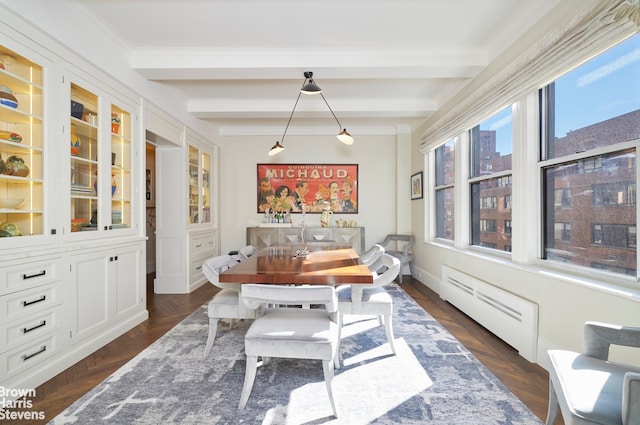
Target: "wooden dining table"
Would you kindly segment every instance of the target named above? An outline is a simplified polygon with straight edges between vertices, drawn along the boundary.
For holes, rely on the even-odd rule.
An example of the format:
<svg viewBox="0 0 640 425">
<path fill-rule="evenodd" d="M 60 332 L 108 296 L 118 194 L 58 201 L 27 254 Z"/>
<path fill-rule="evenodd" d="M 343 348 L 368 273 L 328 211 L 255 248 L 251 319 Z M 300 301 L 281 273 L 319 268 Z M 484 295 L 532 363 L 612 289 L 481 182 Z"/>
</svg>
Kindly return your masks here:
<svg viewBox="0 0 640 425">
<path fill-rule="evenodd" d="M 219 276 L 219 282 L 283 284 L 317 284 L 321 285 L 360 284 L 373 283 L 373 275 L 367 266 L 363 264 L 357 252 L 351 247 L 329 246 L 316 246 L 311 248 L 307 256 L 298 256 L 297 253 L 304 247 L 294 244 L 289 245 L 273 246 L 261 249 L 254 255 L 223 272 Z"/>
</svg>

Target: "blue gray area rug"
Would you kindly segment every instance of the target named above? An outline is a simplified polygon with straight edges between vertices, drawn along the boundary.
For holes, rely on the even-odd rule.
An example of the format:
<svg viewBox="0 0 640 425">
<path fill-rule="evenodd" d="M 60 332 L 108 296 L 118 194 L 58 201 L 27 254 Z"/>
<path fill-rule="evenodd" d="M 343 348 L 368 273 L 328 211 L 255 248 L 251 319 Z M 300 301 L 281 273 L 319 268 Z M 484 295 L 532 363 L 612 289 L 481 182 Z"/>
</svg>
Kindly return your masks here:
<svg viewBox="0 0 640 425">
<path fill-rule="evenodd" d="M 463 346 L 399 287 L 389 286 L 395 302 L 394 322 L 397 356 L 391 355 L 384 331 L 373 318 L 352 316 L 344 326 L 341 349 L 342 367 L 335 372 L 334 392 L 339 418 L 333 417 L 324 385 L 321 362 L 275 359 L 260 368 L 246 410 L 238 411 L 237 406 L 244 377 L 243 336 L 250 322 L 244 320 L 231 330 L 226 326 L 220 328 L 210 357 L 202 359 L 208 328 L 206 305 L 199 309 L 50 422 L 54 424 L 213 424 L 346 424 L 437 424 L 441 425 L 472 424 L 541 424 L 537 417 L 519 400 Z"/>
</svg>

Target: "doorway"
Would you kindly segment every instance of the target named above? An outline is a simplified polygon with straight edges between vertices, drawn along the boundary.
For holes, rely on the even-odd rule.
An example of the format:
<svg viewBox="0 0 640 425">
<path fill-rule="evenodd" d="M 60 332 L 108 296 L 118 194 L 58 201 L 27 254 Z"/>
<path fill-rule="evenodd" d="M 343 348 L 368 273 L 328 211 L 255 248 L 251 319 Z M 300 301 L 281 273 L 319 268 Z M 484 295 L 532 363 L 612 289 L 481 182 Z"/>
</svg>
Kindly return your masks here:
<svg viewBox="0 0 640 425">
<path fill-rule="evenodd" d="M 154 144 L 146 141 L 145 172 L 145 190 L 146 220 L 145 235 L 146 233 L 146 259 L 147 281 L 147 292 L 153 293 L 153 288 L 156 272 L 156 180 L 155 176 L 156 170 L 156 162 L 155 158 L 156 148 Z"/>
</svg>

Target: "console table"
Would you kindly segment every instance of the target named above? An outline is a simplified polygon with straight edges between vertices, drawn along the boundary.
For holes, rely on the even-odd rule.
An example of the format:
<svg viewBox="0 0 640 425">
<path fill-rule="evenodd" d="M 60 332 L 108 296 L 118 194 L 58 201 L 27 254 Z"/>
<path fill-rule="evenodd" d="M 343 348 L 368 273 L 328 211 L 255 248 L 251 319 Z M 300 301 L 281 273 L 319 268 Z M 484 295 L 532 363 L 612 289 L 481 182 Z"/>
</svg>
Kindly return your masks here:
<svg viewBox="0 0 640 425">
<path fill-rule="evenodd" d="M 330 245 L 351 246 L 358 253 L 364 252 L 365 236 L 365 231 L 364 227 L 329 227 L 325 228 L 318 226 L 307 226 L 305 229 L 305 242 L 310 245 Z M 300 235 L 300 227 L 283 225 L 283 226 L 272 225 L 268 227 L 248 227 L 246 230 L 246 243 L 260 249 L 274 245 L 279 245 L 291 243 L 298 244 L 302 242 Z"/>
</svg>

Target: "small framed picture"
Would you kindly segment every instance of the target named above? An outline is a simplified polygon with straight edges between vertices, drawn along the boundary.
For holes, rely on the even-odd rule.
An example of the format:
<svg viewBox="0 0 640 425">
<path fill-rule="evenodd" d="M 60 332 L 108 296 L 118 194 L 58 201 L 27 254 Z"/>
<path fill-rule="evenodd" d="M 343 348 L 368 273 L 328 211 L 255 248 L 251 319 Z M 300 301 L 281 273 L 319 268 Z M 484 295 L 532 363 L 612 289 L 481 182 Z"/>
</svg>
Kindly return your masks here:
<svg viewBox="0 0 640 425">
<path fill-rule="evenodd" d="M 423 172 L 419 172 L 412 175 L 411 178 L 411 200 L 414 200 L 423 198 Z"/>
</svg>

